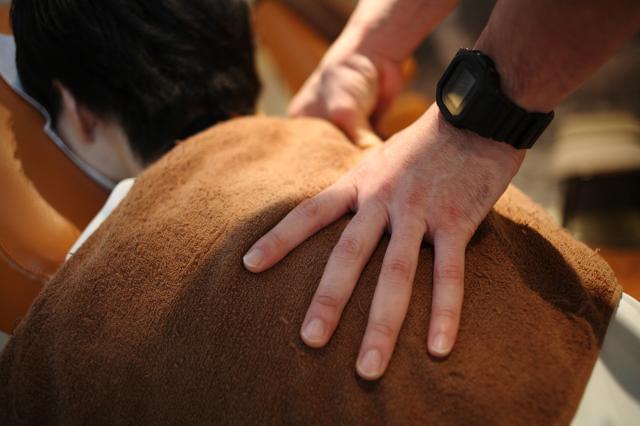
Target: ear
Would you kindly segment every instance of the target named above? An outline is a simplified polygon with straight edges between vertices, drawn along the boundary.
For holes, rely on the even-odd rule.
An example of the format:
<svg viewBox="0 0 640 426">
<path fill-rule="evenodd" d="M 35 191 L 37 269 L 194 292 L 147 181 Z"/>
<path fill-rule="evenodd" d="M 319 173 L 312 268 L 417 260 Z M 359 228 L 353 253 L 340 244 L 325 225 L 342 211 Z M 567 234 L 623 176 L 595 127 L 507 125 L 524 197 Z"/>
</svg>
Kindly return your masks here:
<svg viewBox="0 0 640 426">
<path fill-rule="evenodd" d="M 73 128 L 74 132 L 79 135 L 84 143 L 91 144 L 95 142 L 95 132 L 99 122 L 98 117 L 84 105 L 79 104 L 74 96 L 68 88 L 57 80 L 53 83 L 55 89 L 59 92 L 61 100 L 62 112 L 67 115 L 69 123 Z"/>
</svg>

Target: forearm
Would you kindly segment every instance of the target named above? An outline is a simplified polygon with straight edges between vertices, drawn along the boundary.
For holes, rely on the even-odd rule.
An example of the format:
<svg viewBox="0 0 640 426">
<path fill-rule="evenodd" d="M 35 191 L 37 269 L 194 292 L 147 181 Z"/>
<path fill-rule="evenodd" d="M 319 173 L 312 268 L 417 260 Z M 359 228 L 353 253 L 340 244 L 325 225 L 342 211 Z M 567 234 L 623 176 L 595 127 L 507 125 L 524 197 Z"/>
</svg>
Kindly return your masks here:
<svg viewBox="0 0 640 426">
<path fill-rule="evenodd" d="M 493 58 L 501 76 L 502 90 L 513 100 L 523 108 L 534 111 L 548 111 L 554 108 L 580 85 L 640 28 L 640 3 L 636 0 L 505 0 L 497 2 L 488 24 L 481 35 L 475 47 Z"/>
<path fill-rule="evenodd" d="M 348 23 L 336 44 L 340 47 L 355 49 L 372 57 L 401 63 L 417 46 L 451 11 L 458 4 L 458 0 L 360 0 Z"/>
</svg>

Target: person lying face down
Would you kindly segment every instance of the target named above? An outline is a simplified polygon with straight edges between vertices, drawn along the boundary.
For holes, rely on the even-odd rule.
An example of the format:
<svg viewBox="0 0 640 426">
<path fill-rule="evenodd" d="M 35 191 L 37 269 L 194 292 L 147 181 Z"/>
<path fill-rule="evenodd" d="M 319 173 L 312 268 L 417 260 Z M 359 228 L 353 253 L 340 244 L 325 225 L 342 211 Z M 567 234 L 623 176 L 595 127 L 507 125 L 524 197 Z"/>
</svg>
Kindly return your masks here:
<svg viewBox="0 0 640 426">
<path fill-rule="evenodd" d="M 244 269 L 241 258 L 249 246 L 299 202 L 331 184 L 372 149 L 355 148 L 335 127 L 319 120 L 246 117 L 218 125 L 181 144 L 146 170 L 137 180 L 129 195 L 46 287 L 0 357 L 0 423 L 48 423 L 315 424 L 487 424 L 566 424 L 571 420 L 595 362 L 612 310 L 621 293 L 609 268 L 597 254 L 565 233 L 534 203 L 511 187 L 476 233 L 467 250 L 465 301 L 458 346 L 446 360 L 429 358 L 426 345 L 432 288 L 433 249 L 423 244 L 408 314 L 387 372 L 378 382 L 365 382 L 356 375 L 355 362 L 388 238 L 384 237 L 361 276 L 334 336 L 325 349 L 309 349 L 299 337 L 299 328 L 330 253 L 350 218 L 344 218 L 320 231 L 267 273 L 253 274 Z M 342 247 L 345 261 L 358 247 Z"/>
<path fill-rule="evenodd" d="M 249 8 L 246 0 L 195 0 L 183 1 L 161 0 L 101 0 L 88 2 L 80 0 L 13 0 L 11 17 L 16 46 L 17 67 L 24 89 L 50 113 L 54 127 L 66 144 L 90 165 L 115 181 L 136 175 L 141 169 L 171 149 L 175 143 L 229 117 L 253 113 L 260 86 L 254 64 L 254 51 Z"/>
</svg>

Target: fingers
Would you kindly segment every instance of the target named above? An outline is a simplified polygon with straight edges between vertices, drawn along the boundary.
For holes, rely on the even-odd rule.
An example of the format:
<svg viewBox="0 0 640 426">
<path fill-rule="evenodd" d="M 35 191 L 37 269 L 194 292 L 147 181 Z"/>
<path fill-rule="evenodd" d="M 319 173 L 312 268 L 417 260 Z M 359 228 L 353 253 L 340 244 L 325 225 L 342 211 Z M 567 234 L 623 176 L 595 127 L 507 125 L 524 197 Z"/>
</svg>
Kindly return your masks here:
<svg viewBox="0 0 640 426">
<path fill-rule="evenodd" d="M 320 94 L 316 93 L 312 83 L 307 82 L 296 96 L 293 98 L 288 107 L 288 115 L 292 117 L 306 116 L 317 117 L 326 117 L 327 115 L 325 106 Z"/>
<path fill-rule="evenodd" d="M 407 312 L 411 295 L 415 273 L 417 266 L 420 246 L 426 230 L 426 224 L 404 222 L 399 226 L 393 226 L 393 233 L 384 259 L 380 276 L 373 299 L 368 323 L 356 367 L 358 374 L 366 380 L 375 380 L 381 377 L 386 369 L 393 352 L 399 332 Z"/>
<path fill-rule="evenodd" d="M 320 347 L 325 345 L 332 335 L 340 319 L 343 310 L 350 297 L 364 267 L 378 243 L 387 223 L 386 211 L 373 205 L 365 205 L 357 213 L 343 232 L 329 259 L 320 283 L 309 308 L 301 330 L 301 337 L 306 344 L 312 347 Z"/>
<path fill-rule="evenodd" d="M 428 349 L 433 356 L 442 357 L 449 355 L 456 340 L 459 324 L 464 292 L 464 263 L 466 243 L 463 239 L 449 236 L 435 239 L 434 280 L 432 310 L 428 342 Z"/>
<path fill-rule="evenodd" d="M 317 195 L 302 202 L 294 209 L 271 230 L 257 241 L 243 258 L 243 262 L 246 268 L 253 272 L 261 272 L 272 266 L 279 261 L 298 245 L 322 228 L 334 221 L 347 212 L 356 195 L 355 189 L 350 180 L 343 178 Z"/>
<path fill-rule="evenodd" d="M 301 116 L 318 117 L 326 119 L 341 129 L 354 144 L 362 148 L 367 148 L 378 145 L 382 142 L 375 134 L 371 128 L 368 118 L 359 108 L 354 100 L 346 97 L 344 93 L 337 93 L 329 99 L 323 98 L 316 94 L 319 98 L 314 100 L 309 99 L 310 95 L 305 92 L 301 92 L 291 103 L 288 112 L 289 116 L 296 117 Z"/>
<path fill-rule="evenodd" d="M 380 72 L 382 76 L 381 82 L 380 95 L 376 106 L 372 115 L 372 121 L 377 125 L 379 124 L 385 113 L 390 110 L 399 93 L 401 92 L 405 84 L 405 79 L 402 74 L 405 71 L 401 69 L 406 65 L 401 65 L 396 62 L 388 62 L 386 61 L 380 64 L 381 68 Z"/>
<path fill-rule="evenodd" d="M 372 133 L 369 118 L 376 104 L 379 92 L 378 85 L 378 74 L 375 64 L 368 58 L 362 55 L 355 55 L 341 61 L 318 68 L 306 82 L 302 88 L 289 105 L 288 112 L 289 116 L 312 116 L 326 119 L 338 127 L 357 145 L 365 148 L 370 146 L 372 142 L 366 133 L 364 140 L 362 131 Z"/>
</svg>

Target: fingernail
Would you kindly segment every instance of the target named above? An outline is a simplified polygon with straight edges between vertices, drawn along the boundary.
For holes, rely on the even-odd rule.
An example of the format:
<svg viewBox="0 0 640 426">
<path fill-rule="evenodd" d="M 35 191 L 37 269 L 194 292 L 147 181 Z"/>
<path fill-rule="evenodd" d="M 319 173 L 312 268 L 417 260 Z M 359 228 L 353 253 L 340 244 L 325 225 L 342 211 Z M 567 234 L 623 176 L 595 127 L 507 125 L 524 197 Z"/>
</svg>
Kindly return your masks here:
<svg viewBox="0 0 640 426">
<path fill-rule="evenodd" d="M 313 319 L 307 324 L 302 333 L 304 339 L 306 343 L 311 343 L 311 344 L 323 342 L 325 330 L 324 322 L 318 319 Z"/>
<path fill-rule="evenodd" d="M 451 349 L 449 341 L 447 337 L 444 333 L 438 333 L 432 340 L 430 347 L 430 351 L 433 355 L 441 357 L 446 356 L 450 353 Z"/>
<path fill-rule="evenodd" d="M 365 379 L 372 380 L 377 379 L 381 375 L 382 359 L 380 351 L 376 349 L 369 349 L 365 354 L 359 361 L 357 367 L 358 372 L 361 377 Z"/>
<path fill-rule="evenodd" d="M 243 258 L 243 262 L 246 267 L 251 268 L 256 268 L 260 265 L 264 258 L 264 254 L 262 250 L 257 248 L 252 248 Z"/>
</svg>

